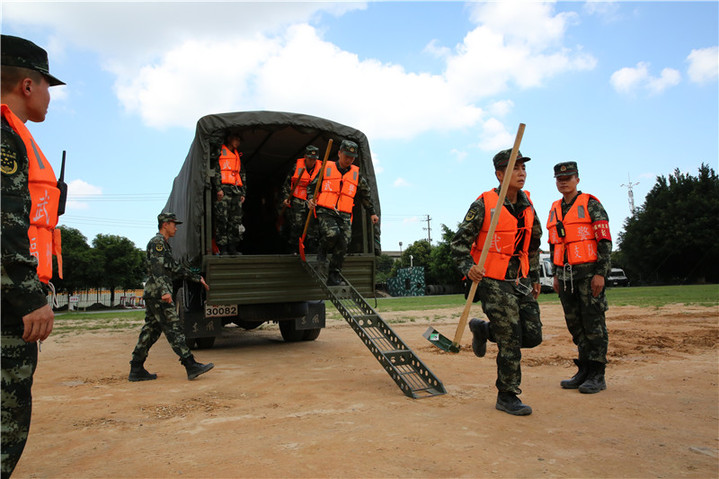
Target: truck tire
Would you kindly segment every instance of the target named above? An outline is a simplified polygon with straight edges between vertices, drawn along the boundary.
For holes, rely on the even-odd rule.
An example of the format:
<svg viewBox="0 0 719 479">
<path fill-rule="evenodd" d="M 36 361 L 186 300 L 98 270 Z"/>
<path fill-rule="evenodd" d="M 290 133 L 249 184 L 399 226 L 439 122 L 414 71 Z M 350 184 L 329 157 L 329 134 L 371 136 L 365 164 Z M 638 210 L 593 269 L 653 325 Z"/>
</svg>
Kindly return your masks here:
<svg viewBox="0 0 719 479">
<path fill-rule="evenodd" d="M 297 342 L 303 340 L 305 332 L 305 330 L 297 330 L 295 327 L 295 320 L 288 320 L 286 321 L 280 321 L 279 324 L 281 334 L 285 342 Z"/>
<path fill-rule="evenodd" d="M 197 342 L 198 349 L 209 349 L 213 347 L 216 338 L 213 336 L 209 337 L 203 337 L 195 338 L 196 344 Z"/>
<path fill-rule="evenodd" d="M 322 329 L 323 328 L 314 328 L 316 329 L 312 329 L 304 330 L 303 332 L 302 341 L 312 341 L 318 338 Z"/>
</svg>

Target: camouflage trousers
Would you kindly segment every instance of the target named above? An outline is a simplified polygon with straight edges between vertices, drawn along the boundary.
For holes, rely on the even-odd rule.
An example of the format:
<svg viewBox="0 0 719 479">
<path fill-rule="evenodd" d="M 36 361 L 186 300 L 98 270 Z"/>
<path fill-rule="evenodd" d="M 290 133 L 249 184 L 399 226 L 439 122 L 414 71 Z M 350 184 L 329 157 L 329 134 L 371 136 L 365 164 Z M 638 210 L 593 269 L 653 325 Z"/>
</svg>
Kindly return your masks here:
<svg viewBox="0 0 719 479">
<path fill-rule="evenodd" d="M 604 289 L 597 298 L 591 295 L 591 282 L 592 276 L 588 277 L 570 280 L 559 280 L 559 296 L 564 312 L 566 324 L 574 342 L 578 349 L 578 359 L 582 361 L 595 361 L 603 363 L 607 363 L 608 333 L 605 320 L 605 312 L 609 309 Z"/>
<path fill-rule="evenodd" d="M 30 427 L 32 406 L 31 386 L 38 359 L 38 353 L 37 342 L 27 343 L 22 338 L 22 326 L 13 328 L 3 326 L 1 340 L 2 359 L 1 396 L 1 468 L 2 478 L 9 478 L 21 456 L 26 443 Z"/>
<path fill-rule="evenodd" d="M 351 214 L 339 212 L 327 208 L 319 207 L 316 209 L 319 225 L 320 243 L 320 247 L 325 254 L 331 255 L 329 263 L 329 271 L 341 271 L 344 260 L 351 237 Z"/>
<path fill-rule="evenodd" d="M 523 279 L 518 287 L 514 281 L 502 281 L 484 277 L 479 283 L 477 290 L 482 304 L 482 308 L 490 323 L 490 340 L 498 345 L 497 364 L 497 375 L 496 386 L 499 392 L 510 392 L 520 395 L 521 371 L 521 348 L 532 348 L 540 344 L 542 340 L 542 326 L 538 304 L 531 294 L 531 284 L 527 278 Z"/>
<path fill-rule="evenodd" d="M 218 246 L 238 245 L 242 237 L 239 229 L 242 224 L 243 214 L 243 209 L 240 200 L 242 196 L 231 187 L 222 187 L 224 194 L 223 199 L 214 201 L 215 229 L 215 241 Z"/>
<path fill-rule="evenodd" d="M 301 199 L 293 198 L 291 202 L 290 215 L 290 232 L 289 243 L 290 247 L 293 252 L 298 252 L 299 244 L 299 240 L 303 233 L 309 210 L 306 201 Z M 317 248 L 318 226 L 318 221 L 313 214 L 311 215 L 307 233 L 304 242 L 305 251 L 309 253 L 315 253 Z"/>
<path fill-rule="evenodd" d="M 182 323 L 177 313 L 175 304 L 163 302 L 159 299 L 145 298 L 146 309 L 145 322 L 139 335 L 138 341 L 132 353 L 132 362 L 144 362 L 148 355 L 150 349 L 159 338 L 163 332 L 173 350 L 181 359 L 189 357 L 191 353 L 187 344 Z"/>
</svg>

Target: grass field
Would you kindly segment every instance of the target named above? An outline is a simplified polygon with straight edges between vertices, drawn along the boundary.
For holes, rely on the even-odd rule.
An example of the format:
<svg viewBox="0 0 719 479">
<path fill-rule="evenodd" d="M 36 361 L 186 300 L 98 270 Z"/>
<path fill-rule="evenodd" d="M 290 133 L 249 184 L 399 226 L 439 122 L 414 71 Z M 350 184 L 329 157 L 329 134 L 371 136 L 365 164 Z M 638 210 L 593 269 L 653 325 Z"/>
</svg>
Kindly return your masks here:
<svg viewBox="0 0 719 479">
<path fill-rule="evenodd" d="M 669 304 L 678 304 L 719 307 L 719 285 L 707 285 L 659 286 L 651 287 L 608 288 L 606 293 L 610 306 L 634 306 L 656 308 Z M 75 330 L 102 329 L 113 329 L 118 330 L 138 327 L 144 320 L 144 310 L 127 310 L 118 315 L 118 311 L 106 312 L 75 312 L 59 314 L 56 318 L 55 327 L 56 332 L 67 332 Z M 375 300 L 371 297 L 368 301 L 379 313 L 450 308 L 463 306 L 465 302 L 464 295 L 452 295 L 382 298 Z M 559 303 L 557 294 L 540 294 L 539 303 Z M 340 319 L 341 317 L 330 304 L 327 304 L 327 319 Z"/>
</svg>

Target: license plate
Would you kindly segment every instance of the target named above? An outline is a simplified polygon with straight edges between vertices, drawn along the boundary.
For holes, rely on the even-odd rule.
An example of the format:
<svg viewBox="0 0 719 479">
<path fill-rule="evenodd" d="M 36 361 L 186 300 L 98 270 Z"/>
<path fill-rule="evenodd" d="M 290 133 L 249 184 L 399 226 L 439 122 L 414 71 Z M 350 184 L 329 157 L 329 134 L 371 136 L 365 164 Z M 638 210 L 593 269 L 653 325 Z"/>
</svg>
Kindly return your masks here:
<svg viewBox="0 0 719 479">
<path fill-rule="evenodd" d="M 236 304 L 232 305 L 212 305 L 206 304 L 205 309 L 205 317 L 219 317 L 236 316 L 238 313 L 238 308 Z"/>
</svg>

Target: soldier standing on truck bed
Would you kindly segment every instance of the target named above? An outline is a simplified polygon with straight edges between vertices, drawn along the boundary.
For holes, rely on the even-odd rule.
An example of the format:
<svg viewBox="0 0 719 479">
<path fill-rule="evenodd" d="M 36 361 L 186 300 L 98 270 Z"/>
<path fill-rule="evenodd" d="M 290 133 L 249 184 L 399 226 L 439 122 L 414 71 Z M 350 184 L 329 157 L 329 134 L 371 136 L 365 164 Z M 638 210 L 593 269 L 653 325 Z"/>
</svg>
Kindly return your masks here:
<svg viewBox="0 0 719 479">
<path fill-rule="evenodd" d="M 163 332 L 175 353 L 180 357 L 180 361 L 186 369 L 189 381 L 215 367 L 212 363 L 204 364 L 196 362 L 187 345 L 182 323 L 179 318 L 172 297 L 174 279 L 185 278 L 202 284 L 209 291 L 209 287 L 203 277 L 197 274 L 175 261 L 170 245 L 167 240 L 175 235 L 179 222 L 174 213 L 168 212 L 158 215 L 158 233 L 149 241 L 146 251 L 148 278 L 145 284 L 143 298 L 146 305 L 145 323 L 142 328 L 130 362 L 131 368 L 128 379 L 133 382 L 157 379 L 157 375 L 149 373 L 144 367 L 144 363 L 152 346 Z"/>
<path fill-rule="evenodd" d="M 379 222 L 379 218 L 375 213 L 369 186 L 366 181 L 359 173 L 359 167 L 353 164 L 354 159 L 358 157 L 358 145 L 351 141 L 343 140 L 340 146 L 337 162 L 327 162 L 324 170 L 322 184 L 317 198 L 312 197 L 319 177 L 310 183 L 308 190 L 308 195 L 310 207 L 318 206 L 316 211 L 320 230 L 320 242 L 317 261 L 324 262 L 328 253 L 332 255 L 329 265 L 327 284 L 333 286 L 342 284 L 340 273 L 351 237 L 352 212 L 354 204 L 354 199 L 357 194 L 362 204 L 371 216 L 371 220 L 375 224 Z"/>
<path fill-rule="evenodd" d="M 298 254 L 299 239 L 303 232 L 309 211 L 307 200 L 308 195 L 307 191 L 309 183 L 316 178 L 320 170 L 320 166 L 317 160 L 319 151 L 313 144 L 306 147 L 304 158 L 297 159 L 295 166 L 285 181 L 281 194 L 284 199 L 283 204 L 285 208 L 290 208 L 290 217 L 291 221 L 289 243 L 293 252 Z M 317 222 L 311 218 L 307 234 L 307 250 L 311 251 L 317 240 Z"/>
<path fill-rule="evenodd" d="M 245 228 L 242 224 L 243 212 L 242 206 L 245 200 L 246 188 L 246 176 L 241 160 L 242 153 L 238 152 L 241 142 L 240 136 L 235 133 L 229 133 L 221 149 L 217 162 L 213 183 L 216 196 L 214 203 L 215 227 L 215 240 L 221 255 L 239 253 L 239 244 Z"/>
</svg>

